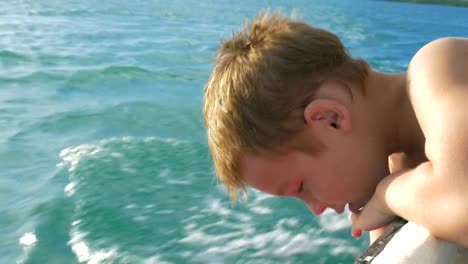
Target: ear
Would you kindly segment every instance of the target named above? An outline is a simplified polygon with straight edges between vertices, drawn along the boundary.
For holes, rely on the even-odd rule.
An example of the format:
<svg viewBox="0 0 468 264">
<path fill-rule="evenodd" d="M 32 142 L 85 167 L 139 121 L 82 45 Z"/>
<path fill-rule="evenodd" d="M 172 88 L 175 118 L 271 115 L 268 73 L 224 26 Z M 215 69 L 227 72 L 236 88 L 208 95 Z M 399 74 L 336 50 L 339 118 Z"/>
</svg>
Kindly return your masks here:
<svg viewBox="0 0 468 264">
<path fill-rule="evenodd" d="M 316 126 L 317 125 L 342 132 L 347 133 L 351 131 L 351 120 L 350 113 L 348 108 L 342 104 L 334 100 L 326 99 L 315 99 L 308 104 L 304 110 L 304 119 L 307 124 Z"/>
</svg>

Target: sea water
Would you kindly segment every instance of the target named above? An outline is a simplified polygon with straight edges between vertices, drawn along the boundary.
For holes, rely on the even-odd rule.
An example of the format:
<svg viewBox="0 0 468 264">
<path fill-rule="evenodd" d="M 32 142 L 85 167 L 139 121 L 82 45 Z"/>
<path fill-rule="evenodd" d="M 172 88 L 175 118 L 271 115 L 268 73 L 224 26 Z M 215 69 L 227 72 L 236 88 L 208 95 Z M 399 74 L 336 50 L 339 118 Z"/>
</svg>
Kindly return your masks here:
<svg viewBox="0 0 468 264">
<path fill-rule="evenodd" d="M 350 225 L 346 216 L 327 211 L 319 218 L 312 215 L 302 203 L 293 199 L 277 198 L 250 190 L 248 202 L 231 205 L 225 190 L 215 179 L 205 137 L 201 111 L 203 87 L 213 66 L 212 62 L 221 39 L 226 39 L 247 19 L 266 9 L 281 10 L 286 14 L 293 12 L 312 25 L 330 30 L 339 35 L 352 53 L 367 60 L 378 70 L 389 72 L 403 71 L 414 53 L 428 41 L 445 36 L 468 36 L 468 8 L 360 0 L 274 1 L 209 1 L 177 0 L 171 1 L 11 0 L 0 2 L 0 263 L 263 263 L 350 263 L 366 248 L 367 238 L 355 239 L 350 236 Z"/>
</svg>

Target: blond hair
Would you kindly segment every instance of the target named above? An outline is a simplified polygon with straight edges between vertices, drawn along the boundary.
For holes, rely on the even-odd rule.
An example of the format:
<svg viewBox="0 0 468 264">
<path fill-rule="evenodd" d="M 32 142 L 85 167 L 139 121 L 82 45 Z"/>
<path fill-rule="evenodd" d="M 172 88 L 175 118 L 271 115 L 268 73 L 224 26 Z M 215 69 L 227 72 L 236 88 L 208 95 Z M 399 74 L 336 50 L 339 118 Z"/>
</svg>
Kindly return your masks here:
<svg viewBox="0 0 468 264">
<path fill-rule="evenodd" d="M 367 75 L 368 65 L 364 60 L 352 58 L 337 36 L 327 31 L 312 27 L 301 21 L 283 17 L 278 13 L 262 13 L 253 21 L 244 25 L 241 30 L 233 34 L 232 38 L 221 45 L 215 61 L 216 65 L 204 90 L 204 101 L 203 110 L 209 148 L 212 155 L 217 178 L 226 186 L 233 201 L 237 200 L 239 188 L 245 193 L 245 187 L 240 174 L 240 163 L 241 155 L 247 153 L 260 153 L 278 150 L 301 132 L 305 125 L 303 115 L 304 108 L 313 98 L 315 92 L 325 79 L 334 79 L 342 81 L 359 83 L 363 88 Z M 313 152 L 318 152 L 323 146 L 316 141 L 305 148 Z M 296 144 L 298 148 L 304 145 Z"/>
</svg>

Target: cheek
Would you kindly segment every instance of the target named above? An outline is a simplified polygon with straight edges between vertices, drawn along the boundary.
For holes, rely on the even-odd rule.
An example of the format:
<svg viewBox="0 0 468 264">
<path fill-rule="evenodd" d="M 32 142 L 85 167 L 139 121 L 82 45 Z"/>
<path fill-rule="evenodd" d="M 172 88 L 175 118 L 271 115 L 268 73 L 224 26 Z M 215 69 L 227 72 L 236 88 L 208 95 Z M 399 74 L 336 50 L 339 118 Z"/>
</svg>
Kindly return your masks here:
<svg viewBox="0 0 468 264">
<path fill-rule="evenodd" d="M 260 177 L 253 182 L 251 182 L 250 186 L 253 187 L 253 188 L 265 193 L 274 194 L 275 190 L 275 182 L 273 181 L 274 177 L 264 177 L 260 178 Z"/>
<path fill-rule="evenodd" d="M 362 187 L 359 181 L 359 175 L 355 172 L 346 167 L 342 166 L 337 166 L 330 173 L 327 178 L 324 179 L 324 186 L 322 189 L 322 194 L 324 201 L 334 204 L 338 204 L 348 202 L 354 197 L 362 191 Z"/>
<path fill-rule="evenodd" d="M 323 202 L 334 203 L 339 200 L 346 190 L 342 185 L 341 187 L 341 182 L 330 174 L 322 172 L 318 178 L 309 179 L 308 184 L 308 189 L 310 193 L 314 198 L 319 200 Z"/>
<path fill-rule="evenodd" d="M 382 178 L 384 176 L 386 176 L 387 166 L 385 159 L 383 159 L 374 155 L 374 157 L 366 160 L 363 160 L 360 158 L 355 159 L 355 163 L 349 166 L 348 167 L 348 174 L 344 176 L 347 178 L 343 180 L 344 189 L 342 191 L 347 195 L 358 198 L 369 197 L 375 192 L 375 188 Z"/>
</svg>

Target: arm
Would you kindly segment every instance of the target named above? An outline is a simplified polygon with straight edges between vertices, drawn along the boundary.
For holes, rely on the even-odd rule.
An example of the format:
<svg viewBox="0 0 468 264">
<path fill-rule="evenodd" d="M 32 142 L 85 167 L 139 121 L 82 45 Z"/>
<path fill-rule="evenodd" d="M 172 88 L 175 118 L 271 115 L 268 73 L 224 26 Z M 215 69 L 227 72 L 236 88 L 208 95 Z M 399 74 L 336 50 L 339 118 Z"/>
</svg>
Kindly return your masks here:
<svg viewBox="0 0 468 264">
<path fill-rule="evenodd" d="M 428 161 L 421 164 L 414 169 L 406 170 L 388 176 L 380 183 L 374 196 L 364 209 L 356 224 L 367 229 L 373 229 L 372 223 L 385 222 L 389 215 L 395 214 L 426 228 L 437 237 L 468 247 L 468 40 L 456 39 L 440 39 L 427 45 L 418 52 L 413 59 L 409 71 L 410 80 L 409 93 L 417 118 L 426 137 L 425 151 Z"/>
<path fill-rule="evenodd" d="M 425 153 L 429 161 L 420 165 L 390 185 L 386 195 L 390 202 L 396 200 L 396 204 L 388 203 L 392 210 L 403 217 L 408 216 L 407 219 L 427 228 L 436 236 L 459 244 L 468 247 L 468 103 L 468 39 L 461 39 L 445 38 L 430 43 L 421 49 L 412 60 L 409 72 L 410 79 L 409 93 L 417 118 L 426 137 Z M 403 211 L 399 207 L 403 201 L 397 201 L 397 196 L 401 196 L 407 194 L 412 206 L 402 206 Z M 398 188 L 405 188 L 406 192 L 402 194 Z"/>
<path fill-rule="evenodd" d="M 396 173 L 403 170 L 413 168 L 417 166 L 420 162 L 418 159 L 412 159 L 408 157 L 406 153 L 392 153 L 388 158 L 388 160 L 389 170 L 391 174 Z M 377 229 L 371 230 L 369 232 L 370 245 L 371 245 L 380 237 L 384 234 L 386 230 L 389 225 L 387 225 Z"/>
</svg>

